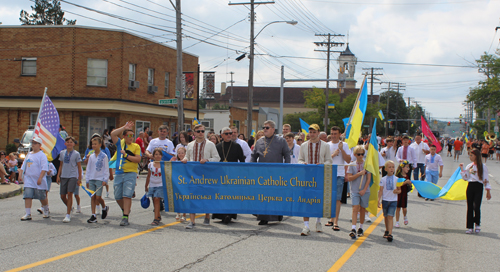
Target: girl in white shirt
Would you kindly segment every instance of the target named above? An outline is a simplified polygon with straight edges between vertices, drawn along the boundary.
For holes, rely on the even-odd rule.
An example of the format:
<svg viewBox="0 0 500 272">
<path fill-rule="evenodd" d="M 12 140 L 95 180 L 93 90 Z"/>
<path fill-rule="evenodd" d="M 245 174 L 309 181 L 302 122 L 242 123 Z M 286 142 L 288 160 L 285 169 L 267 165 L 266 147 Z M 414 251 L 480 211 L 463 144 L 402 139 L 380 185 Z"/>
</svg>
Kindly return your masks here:
<svg viewBox="0 0 500 272">
<path fill-rule="evenodd" d="M 148 166 L 148 175 L 146 180 L 145 189 L 147 193 L 147 197 L 152 197 L 154 206 L 154 219 L 152 225 L 158 226 L 161 220 L 160 207 L 160 201 L 163 201 L 164 196 L 160 162 L 162 158 L 163 154 L 163 150 L 160 148 L 154 148 L 153 155 L 154 161 L 150 162 Z"/>
<path fill-rule="evenodd" d="M 491 187 L 488 178 L 488 170 L 486 164 L 483 164 L 481 160 L 481 154 L 479 150 L 475 149 L 469 153 L 469 157 L 472 162 L 464 168 L 463 162 L 459 165 L 462 171 L 461 175 L 464 180 L 468 181 L 468 185 L 466 193 L 467 201 L 467 221 L 466 225 L 467 229 L 466 234 L 472 234 L 474 225 L 475 223 L 475 232 L 479 233 L 481 229 L 480 226 L 480 221 L 481 213 L 480 206 L 482 201 L 483 191 L 483 186 L 486 191 L 486 198 L 491 200 L 491 195 L 490 191 Z"/>
</svg>

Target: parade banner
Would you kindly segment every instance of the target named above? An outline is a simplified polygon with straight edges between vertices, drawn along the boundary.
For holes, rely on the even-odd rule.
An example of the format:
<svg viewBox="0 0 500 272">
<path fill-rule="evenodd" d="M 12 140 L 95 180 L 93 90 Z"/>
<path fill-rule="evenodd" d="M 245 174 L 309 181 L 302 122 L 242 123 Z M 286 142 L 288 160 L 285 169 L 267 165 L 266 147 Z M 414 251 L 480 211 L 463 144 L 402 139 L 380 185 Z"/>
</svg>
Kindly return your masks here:
<svg viewBox="0 0 500 272">
<path fill-rule="evenodd" d="M 164 194 L 165 209 L 170 212 L 191 213 L 248 214 L 284 215 L 293 216 L 320 217 L 335 217 L 337 165 L 314 165 L 263 163 L 251 163 L 209 162 L 202 164 L 198 162 L 167 162 L 161 161 L 161 166 Z M 331 186 L 333 180 L 336 186 Z"/>
</svg>

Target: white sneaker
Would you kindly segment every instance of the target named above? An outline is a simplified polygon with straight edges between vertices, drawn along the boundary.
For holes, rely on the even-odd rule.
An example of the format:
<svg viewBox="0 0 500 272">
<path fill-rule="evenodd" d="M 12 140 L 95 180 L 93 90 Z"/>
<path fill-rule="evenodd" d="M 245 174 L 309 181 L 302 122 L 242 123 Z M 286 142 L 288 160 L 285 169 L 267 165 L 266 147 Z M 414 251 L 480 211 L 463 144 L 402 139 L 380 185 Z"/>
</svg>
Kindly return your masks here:
<svg viewBox="0 0 500 272">
<path fill-rule="evenodd" d="M 66 215 L 64 219 L 63 218 L 63 223 L 69 223 L 71 221 L 70 216 Z"/>
<path fill-rule="evenodd" d="M 196 225 L 191 222 L 189 222 L 188 225 L 187 224 L 185 228 L 187 229 L 191 229 Z"/>
<path fill-rule="evenodd" d="M 47 211 L 43 211 L 43 218 L 49 218 L 50 217 L 49 212 L 50 214 L 49 210 L 45 210 Z"/>
<path fill-rule="evenodd" d="M 366 214 L 365 215 L 365 221 L 368 222 L 372 222 L 371 218 Z"/>
<path fill-rule="evenodd" d="M 21 218 L 21 222 L 22 221 L 32 220 L 32 219 L 31 215 L 26 214 Z"/>
<path fill-rule="evenodd" d="M 399 222 L 396 222 L 395 226 L 393 227 L 397 228 L 400 228 Z"/>
<path fill-rule="evenodd" d="M 305 227 L 302 229 L 301 236 L 306 236 L 310 235 L 310 229 L 307 227 Z"/>
<path fill-rule="evenodd" d="M 322 227 L 322 223 L 320 222 L 316 222 L 316 232 L 322 232 L 323 231 Z"/>
<path fill-rule="evenodd" d="M 81 213 L 81 207 L 79 206 L 77 206 L 76 213 Z"/>
<path fill-rule="evenodd" d="M 109 198 L 109 192 L 106 192 L 106 198 Z"/>
</svg>

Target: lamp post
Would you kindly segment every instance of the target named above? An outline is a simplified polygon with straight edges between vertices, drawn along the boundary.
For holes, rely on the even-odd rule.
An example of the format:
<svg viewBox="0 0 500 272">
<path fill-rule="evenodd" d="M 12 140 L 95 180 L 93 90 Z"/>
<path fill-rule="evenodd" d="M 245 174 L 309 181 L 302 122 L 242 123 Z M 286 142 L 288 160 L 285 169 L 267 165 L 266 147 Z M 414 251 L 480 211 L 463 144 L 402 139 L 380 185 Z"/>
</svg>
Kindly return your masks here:
<svg viewBox="0 0 500 272">
<path fill-rule="evenodd" d="M 253 4 L 252 6 L 250 18 L 251 22 L 250 39 L 249 67 L 248 93 L 247 121 L 247 137 L 250 137 L 252 131 L 252 127 L 253 99 L 253 88 L 254 66 L 254 48 L 255 40 L 264 29 L 268 26 L 275 23 L 285 23 L 295 25 L 299 22 L 295 21 L 274 21 L 267 24 L 254 36 L 254 19 L 255 13 L 254 13 Z"/>
</svg>

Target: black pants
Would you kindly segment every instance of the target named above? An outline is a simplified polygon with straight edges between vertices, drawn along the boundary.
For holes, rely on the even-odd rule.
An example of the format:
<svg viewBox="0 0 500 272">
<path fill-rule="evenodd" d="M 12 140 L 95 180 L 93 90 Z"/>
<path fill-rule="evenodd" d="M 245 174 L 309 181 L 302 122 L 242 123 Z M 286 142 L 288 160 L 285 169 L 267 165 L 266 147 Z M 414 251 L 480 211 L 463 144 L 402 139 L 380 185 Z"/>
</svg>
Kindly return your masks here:
<svg viewBox="0 0 500 272">
<path fill-rule="evenodd" d="M 478 227 L 480 224 L 480 219 L 481 213 L 480 208 L 482 200 L 483 192 L 483 184 L 478 182 L 469 182 L 466 193 L 467 201 L 467 229 L 473 229 L 475 223 Z"/>
</svg>

